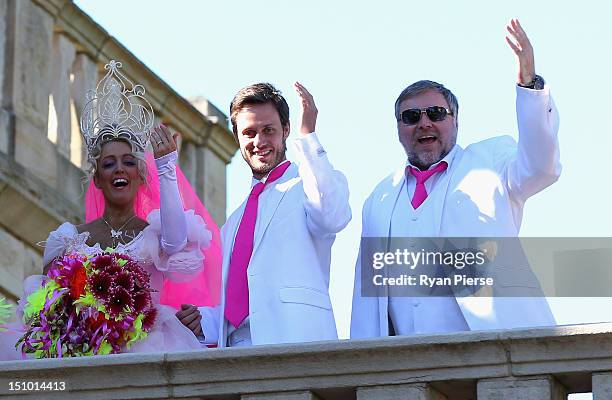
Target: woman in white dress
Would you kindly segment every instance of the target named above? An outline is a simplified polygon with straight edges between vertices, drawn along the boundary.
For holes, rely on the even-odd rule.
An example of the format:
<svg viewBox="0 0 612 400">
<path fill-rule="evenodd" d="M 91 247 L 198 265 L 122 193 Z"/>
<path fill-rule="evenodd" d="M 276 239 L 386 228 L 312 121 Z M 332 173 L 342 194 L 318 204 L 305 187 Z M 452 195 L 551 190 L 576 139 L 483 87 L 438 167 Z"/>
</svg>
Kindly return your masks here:
<svg viewBox="0 0 612 400">
<path fill-rule="evenodd" d="M 141 352 L 188 350 L 202 348 L 197 336 L 201 332 L 199 319 L 181 322 L 175 315 L 176 310 L 162 302 L 176 306 L 188 300 L 191 304 L 214 305 L 218 302 L 220 271 L 220 251 L 218 230 L 176 166 L 178 157 L 176 138 L 163 124 L 153 128 L 153 109 L 144 97 L 144 87 L 133 84 L 119 72 L 120 63 L 112 61 L 105 68 L 109 71 L 89 97 L 81 118 L 81 127 L 88 154 L 91 182 L 86 201 L 87 223 L 80 225 L 65 222 L 50 234 L 45 244 L 43 260 L 45 274 L 57 258 L 73 252 L 91 256 L 110 248 L 119 253 L 127 254 L 149 273 L 152 298 L 157 310 L 152 329 L 144 340 L 137 342 L 124 351 Z M 26 278 L 22 302 L 48 278 L 43 274 Z M 0 359 L 21 358 L 21 353 L 7 351 L 6 342 L 22 332 L 12 329 L 13 334 L 4 334 L 0 339 L 4 342 L 0 349 Z M 151 143 L 154 159 L 144 151 Z M 198 204 L 192 209 L 184 210 L 184 203 Z"/>
</svg>

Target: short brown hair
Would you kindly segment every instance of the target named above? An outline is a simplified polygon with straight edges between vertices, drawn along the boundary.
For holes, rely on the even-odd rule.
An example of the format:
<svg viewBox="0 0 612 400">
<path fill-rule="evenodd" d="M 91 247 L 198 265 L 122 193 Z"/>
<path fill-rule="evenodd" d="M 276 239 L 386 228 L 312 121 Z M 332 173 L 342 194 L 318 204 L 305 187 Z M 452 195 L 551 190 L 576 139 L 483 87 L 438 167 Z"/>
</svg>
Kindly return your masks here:
<svg viewBox="0 0 612 400">
<path fill-rule="evenodd" d="M 237 135 L 236 118 L 237 114 L 245 107 L 249 105 L 270 103 L 275 107 L 279 115 L 281 124 L 284 127 L 289 124 L 289 106 L 279 90 L 269 83 L 257 83 L 243 88 L 236 93 L 230 105 L 230 116 L 233 132 L 235 136 Z"/>
</svg>

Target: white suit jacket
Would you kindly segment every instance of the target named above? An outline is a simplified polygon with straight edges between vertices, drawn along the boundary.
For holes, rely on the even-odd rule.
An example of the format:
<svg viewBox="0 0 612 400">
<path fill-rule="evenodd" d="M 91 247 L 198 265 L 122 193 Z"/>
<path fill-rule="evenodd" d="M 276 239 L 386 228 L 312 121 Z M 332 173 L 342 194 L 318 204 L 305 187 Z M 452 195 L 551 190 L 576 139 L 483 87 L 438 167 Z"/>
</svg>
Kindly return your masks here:
<svg viewBox="0 0 612 400">
<path fill-rule="evenodd" d="M 249 291 L 249 319 L 252 345 L 337 339 L 336 327 L 328 290 L 330 271 L 331 249 L 336 233 L 343 229 L 351 219 L 348 185 L 345 176 L 333 168 L 315 134 L 311 134 L 295 141 L 296 152 L 299 159 L 299 168 L 293 163 L 280 178 L 264 189 L 271 192 L 265 203 L 260 200 L 254 238 L 254 246 L 247 272 Z M 216 342 L 219 347 L 226 347 L 228 322 L 223 317 L 225 302 L 225 291 L 230 259 L 236 234 L 246 204 L 246 200 L 228 219 L 221 231 L 223 258 L 223 287 L 220 307 L 199 309 L 202 314 L 202 325 L 207 344 Z"/>
<path fill-rule="evenodd" d="M 558 114 L 547 86 L 542 90 L 532 90 L 518 87 L 516 104 L 519 135 L 518 145 L 510 136 L 496 137 L 470 145 L 465 150 L 459 147 L 449 171 L 450 175 L 444 200 L 433 205 L 435 231 L 442 237 L 512 237 L 518 235 L 521 223 L 523 206 L 527 198 L 549 186 L 557 180 L 561 171 L 557 136 L 559 120 Z M 457 302 L 466 321 L 471 330 L 494 329 L 555 325 L 554 318 L 537 282 L 533 289 L 533 297 L 458 297 Z M 364 204 L 362 212 L 362 237 L 388 237 L 390 233 L 391 217 L 405 177 L 405 165 L 379 183 Z M 361 254 L 359 254 L 356 267 L 351 326 L 351 338 L 360 338 L 384 336 L 389 335 L 388 316 L 388 297 L 361 297 Z M 514 271 L 497 278 L 509 280 L 519 279 L 520 271 Z M 517 283 L 501 281 L 511 287 Z M 431 318 L 445 318 L 440 314 Z"/>
</svg>

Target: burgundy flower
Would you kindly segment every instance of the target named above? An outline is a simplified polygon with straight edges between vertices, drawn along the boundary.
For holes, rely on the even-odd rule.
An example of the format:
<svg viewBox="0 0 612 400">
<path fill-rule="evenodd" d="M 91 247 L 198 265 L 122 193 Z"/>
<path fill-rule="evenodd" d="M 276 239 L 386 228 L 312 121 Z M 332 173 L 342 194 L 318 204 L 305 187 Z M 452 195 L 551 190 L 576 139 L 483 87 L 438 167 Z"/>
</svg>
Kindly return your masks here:
<svg viewBox="0 0 612 400">
<path fill-rule="evenodd" d="M 112 281 L 111 276 L 105 272 L 98 272 L 100 273 L 92 274 L 88 279 L 88 283 L 94 296 L 99 299 L 103 301 L 107 301 L 111 293 L 110 292 Z"/>
<path fill-rule="evenodd" d="M 107 310 L 112 316 L 116 316 L 124 312 L 126 308 L 132 309 L 133 305 L 133 299 L 128 291 L 121 287 L 117 287 L 112 290 L 109 298 L 106 304 Z"/>
<path fill-rule="evenodd" d="M 104 269 L 111 266 L 113 261 L 111 255 L 107 254 L 102 254 L 97 256 L 92 259 L 92 264 L 98 269 Z"/>
<path fill-rule="evenodd" d="M 134 263 L 129 263 L 124 266 L 124 270 L 129 272 L 133 276 L 135 286 L 135 290 L 138 290 L 149 287 L 150 275 L 141 268 L 141 267 Z"/>
<path fill-rule="evenodd" d="M 105 271 L 107 273 L 112 277 L 114 277 L 122 272 L 122 268 L 121 267 L 116 265 L 112 265 L 112 266 L 106 268 Z"/>
<path fill-rule="evenodd" d="M 144 291 L 140 291 L 133 296 L 134 302 L 134 310 L 136 313 L 140 313 L 147 309 L 151 304 L 150 294 L 149 293 Z"/>
<path fill-rule="evenodd" d="M 115 287 L 121 287 L 125 289 L 129 292 L 133 292 L 134 288 L 134 281 L 132 276 L 130 273 L 123 271 L 115 276 L 113 279 L 113 283 Z"/>
<path fill-rule="evenodd" d="M 151 308 L 145 312 L 145 316 L 143 320 L 143 330 L 148 332 L 149 331 L 150 331 L 154 324 L 158 313 L 157 308 L 153 307 Z"/>
</svg>

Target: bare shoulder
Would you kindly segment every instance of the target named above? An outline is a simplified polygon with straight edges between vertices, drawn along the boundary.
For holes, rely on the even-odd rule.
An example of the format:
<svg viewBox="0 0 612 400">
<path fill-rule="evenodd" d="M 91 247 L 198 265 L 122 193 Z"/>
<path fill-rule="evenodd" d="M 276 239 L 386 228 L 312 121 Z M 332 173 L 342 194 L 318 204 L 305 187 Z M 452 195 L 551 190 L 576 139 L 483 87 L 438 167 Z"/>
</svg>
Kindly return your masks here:
<svg viewBox="0 0 612 400">
<path fill-rule="evenodd" d="M 149 224 L 147 221 L 139 218 L 136 218 L 134 221 L 134 229 L 138 231 L 140 231 L 147 227 Z"/>
<path fill-rule="evenodd" d="M 99 229 L 100 223 L 101 222 L 102 222 L 101 218 L 87 223 L 82 224 L 78 225 L 74 225 L 78 233 L 88 232 L 92 232 L 92 230 L 94 230 Z"/>
</svg>

